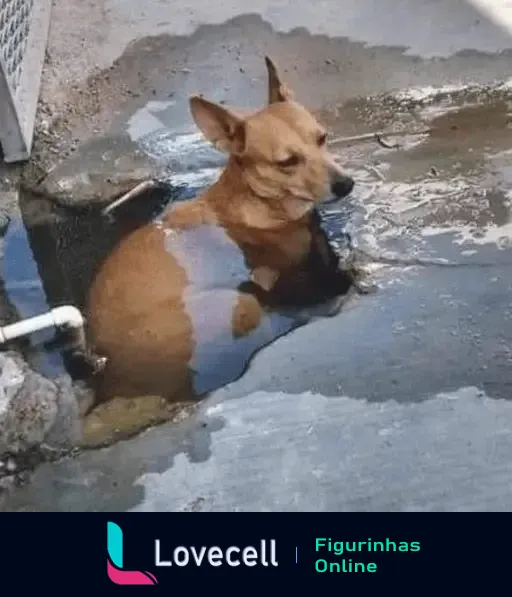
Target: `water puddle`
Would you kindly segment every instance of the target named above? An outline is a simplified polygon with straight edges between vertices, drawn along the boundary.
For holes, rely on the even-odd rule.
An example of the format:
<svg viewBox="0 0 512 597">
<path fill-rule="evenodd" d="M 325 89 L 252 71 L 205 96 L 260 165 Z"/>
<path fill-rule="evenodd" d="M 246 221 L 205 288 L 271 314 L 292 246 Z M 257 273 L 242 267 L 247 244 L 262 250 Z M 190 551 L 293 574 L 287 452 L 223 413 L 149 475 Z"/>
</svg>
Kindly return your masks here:
<svg viewBox="0 0 512 597">
<path fill-rule="evenodd" d="M 384 97 L 359 99 L 323 113 L 335 134 L 358 134 L 376 130 L 411 130 L 412 126 L 429 126 L 433 130 L 429 136 L 400 138 L 401 149 L 387 149 L 370 142 L 339 150 L 339 160 L 358 183 L 351 197 L 322 209 L 324 230 L 339 253 L 347 250 L 350 243 L 377 257 L 387 255 L 405 258 L 439 258 L 467 263 L 507 259 L 512 237 L 509 188 L 512 181 L 512 131 L 510 127 L 510 91 L 505 88 L 490 90 L 465 90 L 455 87 L 440 89 L 419 89 Z M 121 238 L 141 223 L 151 221 L 173 200 L 187 200 L 215 179 L 225 158 L 207 145 L 196 131 L 176 133 L 162 122 L 161 118 L 173 109 L 173 103 L 152 101 L 131 116 L 126 129 L 142 151 L 171 171 L 172 191 L 128 203 L 108 221 L 95 209 L 77 212 L 61 208 L 49 210 L 38 224 L 32 213 L 41 209 L 41 198 L 22 197 L 21 208 L 31 225 L 27 229 L 21 221 L 12 221 L 6 233 L 3 277 L 7 301 L 17 310 L 19 318 L 38 314 L 60 304 L 74 304 L 82 309 L 96 266 Z M 232 369 L 224 368 L 208 354 L 198 354 L 196 368 L 205 374 L 198 382 L 205 390 L 215 389 L 242 374 L 249 354 L 260 341 L 249 335 L 238 343 Z M 31 338 L 31 365 L 48 376 L 57 376 L 70 368 L 64 353 L 46 346 L 52 335 L 50 331 Z M 103 420 L 92 420 L 92 436 L 102 424 L 115 428 L 121 416 L 132 430 L 140 417 L 151 424 L 162 405 L 158 404 L 142 407 L 127 402 L 104 409 Z M 398 277 L 399 269 L 391 268 L 388 275 Z"/>
<path fill-rule="evenodd" d="M 44 313 L 50 309 L 46 297 L 39 275 L 38 266 L 31 249 L 26 229 L 21 219 L 15 219 L 10 221 L 3 240 L 2 281 L 3 279 L 2 302 L 10 307 L 16 321 Z M 33 369 L 50 378 L 56 377 L 62 372 L 64 367 L 61 355 L 44 346 L 52 339 L 52 332 L 44 330 L 35 333 L 23 340 L 28 346 L 24 347 L 28 355 L 30 364 Z"/>
<path fill-rule="evenodd" d="M 178 137 L 175 147 L 168 140 L 166 153 L 164 136 L 160 130 L 152 141 L 145 139 L 146 147 L 163 154 L 170 160 L 179 158 L 182 170 L 175 178 L 176 187 L 161 187 L 151 195 L 124 205 L 115 212 L 115 217 L 106 217 L 96 208 L 76 211 L 62 207 L 46 206 L 43 199 L 25 194 L 20 199 L 21 212 L 28 225 L 21 219 L 12 220 L 4 238 L 5 251 L 3 276 L 6 299 L 16 311 L 16 319 L 31 317 L 63 304 L 73 304 L 84 311 L 86 296 L 98 264 L 124 236 L 145 222 L 158 220 L 158 215 L 173 201 L 185 201 L 194 196 L 218 174 L 219 157 L 212 159 L 210 149 L 193 137 Z M 289 332 L 302 322 L 304 312 L 294 314 L 272 315 L 253 332 L 244 333 L 238 338 L 225 338 L 221 343 L 232 346 L 230 357 L 221 359 L 207 342 L 200 343 L 191 365 L 195 373 L 195 393 L 200 394 L 214 390 L 240 377 L 248 365 L 251 355 L 271 340 Z M 84 447 L 96 447 L 129 437 L 150 426 L 180 417 L 179 409 L 188 407 L 188 400 L 178 401 L 172 408 L 161 398 L 151 396 L 142 398 L 130 397 L 111 401 L 92 412 L 84 421 Z M 55 341 L 54 330 L 48 330 L 29 337 L 28 360 L 33 369 L 52 379 L 69 373 L 76 382 L 80 378 L 69 353 Z M 195 313 L 200 336 L 214 321 L 217 329 L 223 325 L 222 312 L 205 313 L 203 306 L 188 304 L 191 315 Z M 211 277 L 216 270 L 218 275 L 227 273 L 214 260 L 208 264 L 201 263 L 201 269 Z M 332 237 L 339 231 L 332 218 L 327 220 L 328 235 Z M 188 139 L 192 140 L 190 154 L 195 157 L 188 164 L 184 150 Z M 222 262 L 235 264 L 239 255 L 226 254 Z M 244 264 L 239 275 L 247 272 Z M 209 240 L 206 234 L 203 244 Z M 307 317 L 315 316 L 312 311 Z M 196 166 L 202 160 L 200 169 Z"/>
</svg>

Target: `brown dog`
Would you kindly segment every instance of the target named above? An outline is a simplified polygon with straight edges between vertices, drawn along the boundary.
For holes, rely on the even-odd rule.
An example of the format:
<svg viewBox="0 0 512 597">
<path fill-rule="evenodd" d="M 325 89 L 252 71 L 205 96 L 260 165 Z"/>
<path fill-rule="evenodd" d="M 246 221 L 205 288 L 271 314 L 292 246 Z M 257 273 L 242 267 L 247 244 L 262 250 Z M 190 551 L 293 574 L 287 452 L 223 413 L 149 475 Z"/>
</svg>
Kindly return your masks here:
<svg viewBox="0 0 512 597">
<path fill-rule="evenodd" d="M 123 240 L 101 265 L 91 288 L 88 304 L 88 331 L 91 348 L 108 359 L 105 369 L 96 377 L 96 405 L 113 397 L 160 396 L 169 401 L 197 398 L 239 377 L 256 351 L 318 314 L 325 314 L 354 285 L 351 273 L 342 270 L 321 228 L 315 206 L 326 197 L 349 195 L 354 182 L 339 171 L 326 147 L 326 133 L 311 114 L 293 100 L 270 59 L 266 58 L 269 84 L 268 106 L 246 117 L 198 97 L 190 98 L 192 118 L 207 139 L 229 155 L 228 163 L 216 183 L 195 199 L 173 206 L 161 220 L 140 228 Z"/>
</svg>

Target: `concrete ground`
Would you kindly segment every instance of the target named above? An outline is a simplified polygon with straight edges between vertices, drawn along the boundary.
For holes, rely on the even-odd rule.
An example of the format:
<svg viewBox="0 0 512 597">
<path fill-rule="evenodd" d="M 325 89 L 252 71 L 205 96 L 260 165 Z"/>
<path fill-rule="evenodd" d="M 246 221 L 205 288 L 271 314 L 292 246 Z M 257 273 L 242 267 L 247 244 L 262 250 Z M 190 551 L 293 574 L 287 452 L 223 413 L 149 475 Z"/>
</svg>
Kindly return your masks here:
<svg viewBox="0 0 512 597">
<path fill-rule="evenodd" d="M 133 439 L 39 467 L 25 485 L 0 496 L 2 510 L 91 511 L 313 511 L 510 510 L 512 469 L 508 455 L 512 446 L 511 366 L 512 340 L 510 187 L 512 180 L 511 84 L 512 68 L 512 7 L 508 2 L 432 0 L 326 0 L 321 3 L 286 2 L 218 3 L 170 1 L 94 0 L 55 6 L 34 158 L 44 168 L 55 165 L 55 179 L 86 180 L 76 198 L 100 196 L 106 178 L 76 176 L 116 162 L 120 155 L 143 154 L 154 168 L 171 163 L 174 176 L 190 184 L 210 181 L 218 164 L 196 141 L 186 99 L 193 93 L 238 106 L 261 104 L 265 93 L 264 52 L 273 56 L 299 100 L 316 110 L 336 136 L 390 129 L 408 131 L 428 124 L 431 135 L 400 137 L 401 149 L 386 149 L 370 143 L 340 149 L 340 158 L 358 182 L 350 201 L 323 214 L 336 243 L 347 226 L 357 245 L 371 255 L 368 266 L 379 291 L 357 299 L 334 319 L 320 320 L 289 335 L 261 352 L 241 379 L 216 392 L 187 420 L 154 428 Z M 43 279 L 49 267 L 35 250 Z"/>
</svg>

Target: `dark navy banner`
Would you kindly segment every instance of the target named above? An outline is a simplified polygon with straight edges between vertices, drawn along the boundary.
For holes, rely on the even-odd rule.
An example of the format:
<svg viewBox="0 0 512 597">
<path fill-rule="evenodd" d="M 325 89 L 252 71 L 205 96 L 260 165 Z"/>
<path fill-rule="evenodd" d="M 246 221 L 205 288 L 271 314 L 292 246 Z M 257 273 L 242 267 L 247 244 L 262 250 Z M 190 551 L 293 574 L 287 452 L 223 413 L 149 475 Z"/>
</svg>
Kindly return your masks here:
<svg viewBox="0 0 512 597">
<path fill-rule="evenodd" d="M 111 590 L 122 593 L 128 591 L 175 591 L 179 585 L 190 590 L 205 589 L 226 591 L 229 586 L 250 589 L 253 584 L 285 582 L 290 590 L 317 589 L 393 590 L 393 594 L 411 594 L 428 586 L 444 591 L 453 580 L 458 591 L 473 590 L 477 581 L 484 581 L 487 591 L 507 582 L 508 568 L 507 515 L 487 514 L 207 514 L 190 513 L 156 514 L 3 514 L 1 560 L 5 578 L 15 579 L 18 590 L 51 588 Z"/>
</svg>

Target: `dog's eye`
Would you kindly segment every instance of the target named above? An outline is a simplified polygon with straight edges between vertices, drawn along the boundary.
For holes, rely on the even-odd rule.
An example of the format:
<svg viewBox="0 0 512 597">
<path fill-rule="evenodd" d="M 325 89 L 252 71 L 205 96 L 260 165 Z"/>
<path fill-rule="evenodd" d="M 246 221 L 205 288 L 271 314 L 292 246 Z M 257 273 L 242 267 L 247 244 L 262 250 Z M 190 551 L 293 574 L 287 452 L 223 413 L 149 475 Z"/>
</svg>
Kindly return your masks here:
<svg viewBox="0 0 512 597">
<path fill-rule="evenodd" d="M 285 168 L 289 168 L 295 166 L 297 166 L 300 162 L 300 158 L 297 154 L 293 154 L 288 158 L 284 160 L 278 161 L 277 164 L 280 167 Z"/>
<path fill-rule="evenodd" d="M 320 135 L 319 136 L 317 142 L 319 146 L 324 146 L 327 140 L 327 135 L 328 134 L 324 133 Z"/>
</svg>

